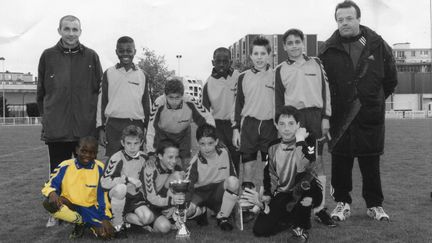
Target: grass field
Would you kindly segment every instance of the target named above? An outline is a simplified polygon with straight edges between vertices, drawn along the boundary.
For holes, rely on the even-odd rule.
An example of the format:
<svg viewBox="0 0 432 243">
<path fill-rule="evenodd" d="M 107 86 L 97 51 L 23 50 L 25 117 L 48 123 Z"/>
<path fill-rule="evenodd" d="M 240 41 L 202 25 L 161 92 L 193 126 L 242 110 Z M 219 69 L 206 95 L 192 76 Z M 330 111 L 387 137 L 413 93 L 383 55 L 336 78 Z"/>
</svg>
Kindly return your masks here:
<svg viewBox="0 0 432 243">
<path fill-rule="evenodd" d="M 337 228 L 329 229 L 314 222 L 311 232 L 310 242 L 432 242 L 432 201 L 430 197 L 432 186 L 432 119 L 427 120 L 387 120 L 386 141 L 386 154 L 382 157 L 381 170 L 383 189 L 385 197 L 384 208 L 391 218 L 390 223 L 373 221 L 366 216 L 365 204 L 361 196 L 361 179 L 357 163 L 354 167 L 353 176 L 354 188 L 353 192 L 352 217 L 347 221 L 340 224 Z M 43 199 L 40 190 L 48 176 L 47 148 L 39 139 L 40 127 L 0 127 L 0 242 L 55 242 L 66 241 L 73 226 L 65 224 L 54 228 L 46 229 L 45 225 L 48 215 L 42 208 L 41 203 Z M 246 230 L 242 232 L 237 230 L 227 233 L 221 232 L 216 226 L 216 221 L 210 218 L 210 225 L 203 228 L 196 226 L 195 222 L 188 222 L 192 242 L 285 242 L 289 235 L 287 231 L 270 238 L 255 238 L 251 232 L 252 223 L 246 226 Z M 161 242 L 169 242 L 174 241 L 174 232 L 164 236 L 141 233 L 130 233 L 128 239 L 120 242 L 136 242 L 140 241 Z M 327 205 L 331 211 L 336 204 L 327 196 Z M 84 237 L 83 242 L 94 241 L 93 237 L 88 232 Z M 327 172 L 330 167 L 329 155 L 325 154 Z M 257 181 L 261 178 L 260 166 L 257 170 Z"/>
</svg>

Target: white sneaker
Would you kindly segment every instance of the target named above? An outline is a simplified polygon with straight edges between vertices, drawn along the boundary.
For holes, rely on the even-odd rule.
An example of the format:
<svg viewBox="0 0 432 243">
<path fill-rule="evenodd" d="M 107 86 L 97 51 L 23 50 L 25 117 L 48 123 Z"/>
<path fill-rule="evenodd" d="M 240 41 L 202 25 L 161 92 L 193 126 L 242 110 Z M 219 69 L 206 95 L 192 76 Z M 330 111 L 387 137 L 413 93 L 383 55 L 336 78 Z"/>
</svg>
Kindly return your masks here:
<svg viewBox="0 0 432 243">
<path fill-rule="evenodd" d="M 379 207 L 372 207 L 367 209 L 367 215 L 372 218 L 379 221 L 389 221 L 389 217 L 388 214 L 386 214 L 381 206 L 377 206 Z"/>
<path fill-rule="evenodd" d="M 331 214 L 331 217 L 333 220 L 342 221 L 346 220 L 350 215 L 351 213 L 350 209 L 350 205 L 347 203 L 342 202 L 338 202 L 337 205 Z"/>
<path fill-rule="evenodd" d="M 54 216 L 49 216 L 49 218 L 46 224 L 46 226 L 47 228 L 57 226 L 59 224 L 59 220 L 53 217 Z"/>
</svg>

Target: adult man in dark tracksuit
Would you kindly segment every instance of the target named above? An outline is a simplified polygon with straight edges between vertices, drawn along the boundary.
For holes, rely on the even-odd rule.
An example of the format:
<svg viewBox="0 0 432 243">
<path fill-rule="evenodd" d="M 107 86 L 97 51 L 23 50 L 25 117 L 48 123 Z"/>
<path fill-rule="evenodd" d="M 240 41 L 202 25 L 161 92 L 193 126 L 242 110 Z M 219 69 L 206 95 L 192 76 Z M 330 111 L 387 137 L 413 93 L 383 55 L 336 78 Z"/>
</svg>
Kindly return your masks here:
<svg viewBox="0 0 432 243">
<path fill-rule="evenodd" d="M 42 117 L 42 139 L 48 145 L 50 165 L 50 173 L 52 173 L 62 161 L 70 159 L 75 152 L 79 139 L 88 136 L 96 136 L 96 117 L 97 103 L 100 81 L 103 73 L 98 56 L 95 51 L 86 47 L 79 42 L 79 37 L 81 34 L 81 27 L 79 19 L 74 16 L 68 15 L 60 19 L 58 32 L 61 36 L 60 41 L 54 46 L 45 50 L 42 54 L 39 62 L 38 71 L 37 99 L 38 107 Z M 47 223 L 47 227 L 53 226 L 57 223 L 52 219 Z"/>
<path fill-rule="evenodd" d="M 330 119 L 330 133 L 332 137 L 330 148 L 332 156 L 332 179 L 331 183 L 334 190 L 333 196 L 337 204 L 331 215 L 336 220 L 345 220 L 350 214 L 351 197 L 349 193 L 352 189 L 352 170 L 354 158 L 357 157 L 363 180 L 362 194 L 366 202 L 368 216 L 378 220 L 388 220 L 389 216 L 382 209 L 383 195 L 381 185 L 379 163 L 384 146 L 384 127 L 385 99 L 393 93 L 397 80 L 395 64 L 391 49 L 385 41 L 376 33 L 367 27 L 360 25 L 360 9 L 353 1 L 345 1 L 337 5 L 335 12 L 335 18 L 339 28 L 326 42 L 320 54 L 320 58 L 327 73 L 331 96 L 332 115 Z"/>
</svg>

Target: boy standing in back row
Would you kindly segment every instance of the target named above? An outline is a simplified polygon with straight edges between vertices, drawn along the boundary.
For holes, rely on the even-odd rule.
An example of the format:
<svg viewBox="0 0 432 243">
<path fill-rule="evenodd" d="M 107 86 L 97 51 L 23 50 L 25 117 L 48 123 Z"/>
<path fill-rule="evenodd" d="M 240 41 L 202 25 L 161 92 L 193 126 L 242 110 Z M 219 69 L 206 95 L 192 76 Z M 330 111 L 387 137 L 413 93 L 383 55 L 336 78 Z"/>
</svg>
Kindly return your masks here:
<svg viewBox="0 0 432 243">
<path fill-rule="evenodd" d="M 120 143 L 123 129 L 130 125 L 134 125 L 140 128 L 145 133 L 149 118 L 150 110 L 149 88 L 144 73 L 133 63 L 133 59 L 136 52 L 134 41 L 131 37 L 123 36 L 117 42 L 116 53 L 119 59 L 119 63 L 114 66 L 107 69 L 103 76 L 101 91 L 98 101 L 97 124 L 99 131 L 99 142 L 102 146 L 106 146 L 106 156 L 110 157 L 122 148 Z"/>
<path fill-rule="evenodd" d="M 252 181 L 254 176 L 254 167 L 256 163 L 258 151 L 261 151 L 261 160 L 265 161 L 267 154 L 267 149 L 270 142 L 277 138 L 277 131 L 274 125 L 273 119 L 274 115 L 274 73 L 268 64 L 271 51 L 270 43 L 265 37 L 259 36 L 252 43 L 251 55 L 250 56 L 254 66 L 250 69 L 240 74 L 237 85 L 237 93 L 236 97 L 234 122 L 233 143 L 242 152 L 243 176 L 242 188 L 254 188 L 255 186 Z"/>
<path fill-rule="evenodd" d="M 298 109 L 300 125 L 310 132 L 312 136 L 317 139 L 327 135 L 329 128 L 329 119 L 331 115 L 330 96 L 326 74 L 322 67 L 320 60 L 314 57 L 309 57 L 303 54 L 304 46 L 304 35 L 302 31 L 298 29 L 289 29 L 283 36 L 284 48 L 288 55 L 288 60 L 277 66 L 275 73 L 275 96 L 276 116 L 280 113 L 280 109 L 287 105 L 292 106 Z M 333 227 L 336 225 L 324 207 L 325 201 L 325 194 L 326 178 L 324 174 L 324 166 L 321 158 L 316 159 L 317 166 L 318 178 L 323 187 L 323 198 L 322 202 L 314 211 L 318 221 L 328 226 Z M 319 150 L 322 155 L 323 146 L 315 148 Z"/>
<path fill-rule="evenodd" d="M 231 53 L 227 48 L 221 47 L 214 51 L 212 63 L 214 68 L 213 69 L 210 77 L 208 78 L 203 90 L 203 106 L 210 110 L 215 120 L 217 136 L 221 142 L 225 144 L 228 148 L 237 172 L 238 174 L 239 170 L 240 154 L 234 146 L 232 142 L 233 132 L 232 126 L 233 114 L 233 108 L 235 101 L 237 83 L 239 72 L 231 67 L 232 63 L 231 57 Z"/>
</svg>

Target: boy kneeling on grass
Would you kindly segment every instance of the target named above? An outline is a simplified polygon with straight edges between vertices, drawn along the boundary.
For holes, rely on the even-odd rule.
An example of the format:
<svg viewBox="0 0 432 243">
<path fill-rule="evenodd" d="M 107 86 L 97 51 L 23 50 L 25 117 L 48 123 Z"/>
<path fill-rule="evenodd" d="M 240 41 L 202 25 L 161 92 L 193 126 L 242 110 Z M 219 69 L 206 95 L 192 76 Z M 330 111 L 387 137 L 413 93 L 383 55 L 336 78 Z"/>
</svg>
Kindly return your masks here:
<svg viewBox="0 0 432 243">
<path fill-rule="evenodd" d="M 143 170 L 144 165 L 148 157 L 140 150 L 144 140 L 144 134 L 140 127 L 133 125 L 128 125 L 122 132 L 120 142 L 123 147 L 123 149 L 113 154 L 107 163 L 103 176 L 100 181 L 103 189 L 108 191 L 111 202 L 113 217 L 112 222 L 115 229 L 115 238 L 127 238 L 125 223 L 126 222 L 142 226 L 151 223 L 148 215 L 150 212 L 145 199 L 142 187 L 144 179 Z"/>
<path fill-rule="evenodd" d="M 72 239 L 82 237 L 85 227 L 89 227 L 97 237 L 108 239 L 112 238 L 114 234 L 114 229 L 110 221 L 111 215 L 107 196 L 99 184 L 100 179 L 103 174 L 104 168 L 104 164 L 96 159 L 98 147 L 98 143 L 96 139 L 92 137 L 85 137 L 80 139 L 77 151 L 77 158 L 63 161 L 52 173 L 49 180 L 42 189 L 42 193 L 46 198 L 43 203 L 44 208 L 55 218 L 75 224 L 74 230 L 68 237 Z"/>
<path fill-rule="evenodd" d="M 216 217 L 218 226 L 225 231 L 231 231 L 233 227 L 229 219 L 232 211 L 238 199 L 239 180 L 236 176 L 236 172 L 228 150 L 225 146 L 218 144 L 219 141 L 216 135 L 216 128 L 210 125 L 206 124 L 199 127 L 196 132 L 196 137 L 199 147 L 199 153 L 193 157 L 186 172 L 186 179 L 190 180 L 192 192 L 192 198 L 187 213 L 189 218 L 196 218 L 198 224 L 202 226 L 208 224 L 207 217 L 206 207 L 217 213 Z"/>
<path fill-rule="evenodd" d="M 181 169 L 181 161 L 179 155 L 179 145 L 173 141 L 168 139 L 166 139 L 159 142 L 156 152 L 157 157 L 153 160 L 149 160 L 145 165 L 144 169 L 145 181 L 145 194 L 151 210 L 149 215 L 149 219 L 153 224 L 151 231 L 165 234 L 174 228 L 172 217 L 175 210 L 175 205 L 183 204 L 185 200 L 184 196 L 172 193 L 169 187 L 169 183 L 173 181 L 183 179 L 184 173 Z"/>
<path fill-rule="evenodd" d="M 307 230 L 311 227 L 311 208 L 319 206 L 322 200 L 322 187 L 319 181 L 312 165 L 315 160 L 315 141 L 304 128 L 300 127 L 298 118 L 299 114 L 297 109 L 291 106 L 283 106 L 276 117 L 277 129 L 281 137 L 270 144 L 268 151 L 268 160 L 264 170 L 264 176 L 263 181 L 264 187 L 264 191 L 263 195 L 259 195 L 255 190 L 246 189 L 242 196 L 242 200 L 246 200 L 256 205 L 262 209 L 256 220 L 253 231 L 256 236 L 268 236 L 273 235 L 283 230 L 288 224 L 292 224 L 292 239 L 296 241 L 305 242 L 308 238 L 308 234 Z"/>
</svg>

